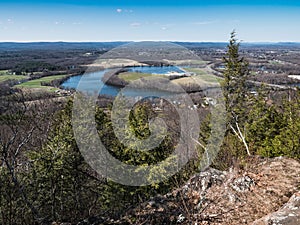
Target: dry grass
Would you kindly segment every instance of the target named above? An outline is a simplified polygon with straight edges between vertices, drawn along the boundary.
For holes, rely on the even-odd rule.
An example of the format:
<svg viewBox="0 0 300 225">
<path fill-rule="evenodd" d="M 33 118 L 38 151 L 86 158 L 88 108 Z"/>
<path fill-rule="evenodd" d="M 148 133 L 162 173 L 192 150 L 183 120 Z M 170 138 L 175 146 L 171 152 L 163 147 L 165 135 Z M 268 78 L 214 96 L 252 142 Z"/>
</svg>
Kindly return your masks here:
<svg viewBox="0 0 300 225">
<path fill-rule="evenodd" d="M 149 74 L 145 73 L 129 72 L 125 72 L 118 75 L 121 79 L 122 79 L 126 81 L 131 81 L 143 78 L 154 78 L 154 79 L 158 77 L 166 77 L 162 75 Z"/>
</svg>

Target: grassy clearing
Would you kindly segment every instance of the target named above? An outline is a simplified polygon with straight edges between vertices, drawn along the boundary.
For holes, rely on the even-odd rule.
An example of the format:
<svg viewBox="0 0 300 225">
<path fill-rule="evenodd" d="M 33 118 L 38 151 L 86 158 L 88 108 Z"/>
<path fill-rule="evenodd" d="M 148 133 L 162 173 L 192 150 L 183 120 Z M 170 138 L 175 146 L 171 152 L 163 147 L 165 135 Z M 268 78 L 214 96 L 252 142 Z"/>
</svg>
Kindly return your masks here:
<svg viewBox="0 0 300 225">
<path fill-rule="evenodd" d="M 220 84 L 214 80 L 214 82 L 210 82 L 202 79 L 198 76 L 191 76 L 193 77 L 188 77 L 176 79 L 172 81 L 174 83 L 183 87 L 199 87 L 199 90 L 202 90 L 208 88 L 216 87 L 220 87 Z"/>
<path fill-rule="evenodd" d="M 183 77 L 185 78 L 181 78 L 173 80 L 172 82 L 174 82 L 180 85 L 184 85 L 199 84 L 210 83 L 212 82 L 208 82 L 198 77 Z"/>
<path fill-rule="evenodd" d="M 278 60 L 269 60 L 269 64 L 274 65 L 285 65 L 285 62 Z"/>
<path fill-rule="evenodd" d="M 9 80 L 20 80 L 27 79 L 28 77 L 20 75 L 13 75 L 1 73 L 1 70 L 0 73 L 0 82 L 3 82 Z"/>
<path fill-rule="evenodd" d="M 0 70 L 0 76 L 3 75 L 8 75 L 8 70 Z"/>
<path fill-rule="evenodd" d="M 107 68 L 120 68 L 124 66 L 139 66 L 144 65 L 146 66 L 147 64 L 136 62 L 138 61 L 127 59 L 123 59 L 119 58 L 121 59 L 100 59 L 96 61 L 92 64 L 89 65 L 91 66 Z"/>
<path fill-rule="evenodd" d="M 164 77 L 166 76 L 160 75 L 150 74 L 144 73 L 128 72 L 124 72 L 126 73 L 122 73 L 118 75 L 118 76 L 122 79 L 129 82 L 135 80 L 137 80 L 143 78 L 148 78 L 146 79 L 151 78 Z"/>
<path fill-rule="evenodd" d="M 44 86 L 40 83 L 45 82 L 50 82 L 57 79 L 60 79 L 67 76 L 68 75 L 58 75 L 54 76 L 49 76 L 38 79 L 28 81 L 18 85 L 16 85 L 16 87 L 21 88 L 41 89 L 48 91 L 54 91 L 59 89 L 57 88 L 48 86 Z"/>
<path fill-rule="evenodd" d="M 207 75 L 207 71 L 205 69 L 201 68 L 183 68 L 185 71 L 197 74 L 198 75 Z"/>
<path fill-rule="evenodd" d="M 9 70 L 0 70 L 0 82 L 4 82 L 10 80 L 15 80 L 19 81 L 20 80 L 27 79 L 28 77 L 29 76 L 19 75 L 14 75 L 9 72 Z"/>
<path fill-rule="evenodd" d="M 182 65 L 186 65 L 205 66 L 208 62 L 209 61 L 197 60 L 166 60 L 168 63 L 179 66 Z"/>
<path fill-rule="evenodd" d="M 216 76 L 208 72 L 207 71 L 205 68 L 184 68 L 185 71 L 193 73 L 201 80 L 205 81 L 206 82 L 214 83 L 218 83 L 223 80 L 222 79 L 222 78 Z"/>
</svg>

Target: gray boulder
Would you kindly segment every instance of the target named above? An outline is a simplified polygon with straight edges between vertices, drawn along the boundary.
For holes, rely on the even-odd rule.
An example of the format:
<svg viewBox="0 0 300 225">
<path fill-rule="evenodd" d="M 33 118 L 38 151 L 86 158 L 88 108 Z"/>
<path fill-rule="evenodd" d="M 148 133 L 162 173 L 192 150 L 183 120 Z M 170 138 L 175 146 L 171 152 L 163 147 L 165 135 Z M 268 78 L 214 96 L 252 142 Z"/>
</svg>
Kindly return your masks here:
<svg viewBox="0 0 300 225">
<path fill-rule="evenodd" d="M 270 214 L 252 223 L 254 224 L 251 225 L 299 225 L 300 223 L 300 192 L 294 194 L 286 204 L 280 209 L 276 212 Z"/>
</svg>

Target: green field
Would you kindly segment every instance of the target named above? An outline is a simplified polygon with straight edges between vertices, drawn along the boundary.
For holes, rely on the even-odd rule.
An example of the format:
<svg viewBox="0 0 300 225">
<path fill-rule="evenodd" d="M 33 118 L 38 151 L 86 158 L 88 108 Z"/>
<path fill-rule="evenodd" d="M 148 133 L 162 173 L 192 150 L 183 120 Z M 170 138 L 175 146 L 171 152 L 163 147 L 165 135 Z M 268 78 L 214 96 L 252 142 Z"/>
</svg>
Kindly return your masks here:
<svg viewBox="0 0 300 225">
<path fill-rule="evenodd" d="M 128 72 L 127 72 L 125 72 L 118 75 L 121 79 L 122 79 L 129 82 L 135 80 L 142 78 L 159 77 L 166 77 L 162 75 L 147 74 L 145 73 Z"/>
<path fill-rule="evenodd" d="M 201 66 L 205 66 L 208 62 L 209 61 L 200 60 L 202 59 L 197 60 L 193 60 L 194 59 L 190 60 L 167 60 L 168 63 L 179 66 L 182 65 L 188 65 Z"/>
<path fill-rule="evenodd" d="M 208 72 L 207 72 L 205 68 L 184 68 L 184 70 L 188 72 L 195 73 L 196 76 L 202 80 L 206 82 L 218 83 L 223 80 L 222 79 L 222 78 L 216 76 Z"/>
<path fill-rule="evenodd" d="M 9 74 L 8 70 L 0 70 L 0 82 L 3 82 L 9 80 L 19 80 L 26 79 L 29 77 L 20 75 L 15 75 Z"/>
<path fill-rule="evenodd" d="M 0 76 L 3 75 L 8 75 L 8 70 L 0 70 Z"/>
<path fill-rule="evenodd" d="M 21 80 L 29 78 L 27 76 L 17 75 L 0 75 L 0 82 L 3 82 L 9 80 Z"/>
<path fill-rule="evenodd" d="M 205 69 L 201 68 L 183 68 L 185 71 L 194 73 L 198 75 L 206 75 L 207 73 L 207 71 Z"/>
<path fill-rule="evenodd" d="M 68 75 L 58 75 L 54 76 L 49 76 L 38 79 L 28 81 L 18 85 L 16 85 L 16 87 L 23 88 L 35 88 L 48 90 L 53 91 L 58 90 L 58 89 L 53 87 L 47 86 L 42 86 L 41 82 L 50 82 L 57 79 L 60 79 L 67 76 Z"/>
<path fill-rule="evenodd" d="M 269 63 L 272 65 L 285 65 L 285 62 L 278 60 L 269 60 Z"/>
</svg>

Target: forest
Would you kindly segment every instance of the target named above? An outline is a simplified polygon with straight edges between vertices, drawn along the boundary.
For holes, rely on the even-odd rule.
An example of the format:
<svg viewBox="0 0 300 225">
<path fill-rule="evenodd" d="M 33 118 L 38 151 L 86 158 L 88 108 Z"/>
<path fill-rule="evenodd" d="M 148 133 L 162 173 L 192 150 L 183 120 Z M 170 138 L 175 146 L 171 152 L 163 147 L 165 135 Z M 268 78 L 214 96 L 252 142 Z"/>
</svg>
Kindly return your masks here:
<svg viewBox="0 0 300 225">
<path fill-rule="evenodd" d="M 193 197 L 185 198 L 179 196 L 172 207 L 163 202 L 163 211 L 149 212 L 143 204 L 149 201 L 154 205 L 163 197 L 182 187 L 196 174 L 201 174 L 200 165 L 205 155 L 212 131 L 213 123 L 209 105 L 205 100 L 205 96 L 193 99 L 195 104 L 204 105 L 196 111 L 201 121 L 195 154 L 179 172 L 158 182 L 157 177 L 165 175 L 165 167 L 172 167 L 173 160 L 167 161 L 180 141 L 181 130 L 178 113 L 168 101 L 162 101 L 161 111 L 154 109 L 152 100 L 146 99 L 135 104 L 130 113 L 129 120 L 130 125 L 126 128 L 118 127 L 121 133 L 128 133 L 142 141 L 151 135 L 149 121 L 158 117 L 163 119 L 167 127 L 166 134 L 160 144 L 149 152 L 132 145 L 127 146 L 118 140 L 112 120 L 113 106 L 112 101 L 99 98 L 95 107 L 95 122 L 98 136 L 111 155 L 128 165 L 143 167 L 165 161 L 162 165 L 155 167 L 146 178 L 149 185 L 143 186 L 128 186 L 120 184 L 98 173 L 88 164 L 80 151 L 74 135 L 72 119 L 74 95 L 58 98 L 51 93 L 38 94 L 14 88 L 15 81 L 1 85 L 0 108 L 0 224 L 10 225 L 19 224 L 172 224 L 190 224 L 194 222 L 200 224 L 214 224 L 214 217 L 204 217 L 205 206 L 196 210 L 191 206 Z M 257 55 L 248 58 L 248 46 L 241 46 L 233 31 L 229 43 L 223 44 L 224 52 L 210 50 L 210 45 L 206 48 L 186 43 L 186 47 L 192 48 L 197 52 L 212 52 L 219 54 L 216 60 L 214 55 L 204 55 L 204 60 L 214 60 L 215 69 L 221 74 L 222 79 L 221 84 L 226 112 L 224 117 L 225 123 L 225 133 L 219 150 L 213 158 L 208 170 L 229 171 L 233 168 L 246 168 L 260 160 L 281 157 L 300 161 L 300 90 L 295 85 L 285 89 L 268 88 L 267 83 L 285 84 L 289 83 L 282 77 L 278 80 L 275 73 L 266 73 L 262 72 L 263 61 L 254 62 Z M 16 75 L 43 76 L 51 74 L 63 74 L 82 73 L 85 69 L 84 65 L 92 63 L 96 57 L 109 49 L 92 46 L 82 50 L 80 45 L 76 56 L 69 50 L 61 49 L 45 49 L 46 54 L 34 50 L 30 45 L 27 56 L 20 56 L 20 50 L 11 51 L 0 46 L 2 53 L 0 59 L 1 70 L 9 70 Z M 264 71 L 277 71 L 277 74 L 296 75 L 300 73 L 296 64 L 292 66 L 276 64 L 266 64 Z M 249 80 L 260 81 L 258 86 L 249 85 Z M 269 63 L 269 55 L 265 54 L 263 60 Z M 174 207 L 177 211 L 168 212 L 168 208 Z M 117 169 L 122 176 L 122 165 Z M 85 129 L 84 119 L 79 123 Z M 255 53 L 259 52 L 260 48 L 256 47 Z M 87 51 L 93 53 L 84 56 Z M 16 60 L 22 57 L 27 57 L 23 60 Z M 131 171 L 138 174 L 139 171 Z M 96 143 L 85 143 L 91 145 Z"/>
</svg>

